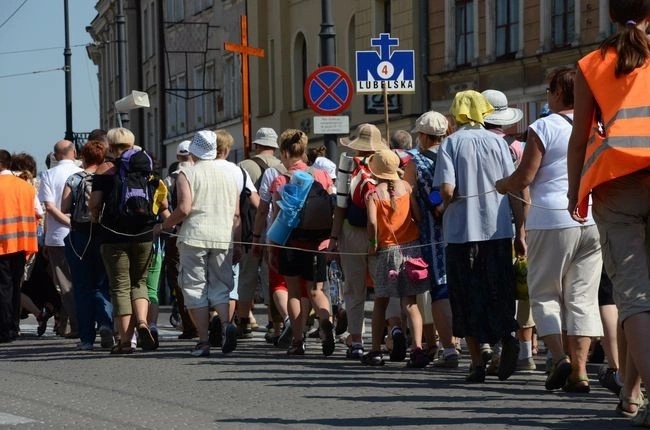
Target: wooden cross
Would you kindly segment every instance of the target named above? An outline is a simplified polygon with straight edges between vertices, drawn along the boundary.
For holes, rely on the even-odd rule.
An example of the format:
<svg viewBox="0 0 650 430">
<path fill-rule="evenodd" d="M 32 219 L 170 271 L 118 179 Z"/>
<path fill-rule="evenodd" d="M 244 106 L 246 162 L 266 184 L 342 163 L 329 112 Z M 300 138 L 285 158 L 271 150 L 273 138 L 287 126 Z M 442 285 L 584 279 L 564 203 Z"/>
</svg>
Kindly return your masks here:
<svg viewBox="0 0 650 430">
<path fill-rule="evenodd" d="M 259 57 L 264 57 L 264 49 L 252 47 L 248 46 L 247 22 L 247 18 L 245 14 L 240 17 L 241 37 L 241 44 L 236 44 L 228 42 L 224 42 L 224 49 L 231 52 L 235 52 L 241 54 L 242 58 L 242 105 L 244 148 L 244 158 L 248 158 L 251 145 L 250 118 L 249 83 L 249 55 L 253 55 Z"/>
</svg>

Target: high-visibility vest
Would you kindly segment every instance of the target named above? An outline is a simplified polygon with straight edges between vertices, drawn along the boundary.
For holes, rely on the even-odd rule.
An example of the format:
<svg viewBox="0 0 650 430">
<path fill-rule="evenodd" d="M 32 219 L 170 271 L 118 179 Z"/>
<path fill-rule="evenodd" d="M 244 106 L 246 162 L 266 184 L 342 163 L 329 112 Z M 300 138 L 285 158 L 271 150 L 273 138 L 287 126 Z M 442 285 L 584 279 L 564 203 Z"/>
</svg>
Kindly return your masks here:
<svg viewBox="0 0 650 430">
<path fill-rule="evenodd" d="M 578 201 L 584 203 L 592 189 L 606 182 L 650 167 L 650 62 L 627 75 L 616 78 L 614 70 L 617 58 L 616 50 L 610 49 L 603 58 L 599 49 L 582 58 L 578 63 L 590 89 L 601 112 L 600 119 L 595 114 L 586 150 L 579 190 Z"/>
<path fill-rule="evenodd" d="M 0 195 L 3 201 L 0 205 L 0 255 L 4 255 L 24 251 L 31 253 L 37 251 L 37 225 L 34 206 L 35 198 L 35 190 L 33 186 L 24 180 L 12 175 L 0 175 Z"/>
</svg>

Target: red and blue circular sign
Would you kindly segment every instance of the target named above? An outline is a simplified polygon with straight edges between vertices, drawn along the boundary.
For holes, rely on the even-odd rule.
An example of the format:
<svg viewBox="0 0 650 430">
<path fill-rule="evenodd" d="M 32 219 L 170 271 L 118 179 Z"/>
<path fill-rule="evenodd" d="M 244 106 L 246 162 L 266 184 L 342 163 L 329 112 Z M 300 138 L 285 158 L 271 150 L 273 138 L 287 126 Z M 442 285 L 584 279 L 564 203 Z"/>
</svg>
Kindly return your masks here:
<svg viewBox="0 0 650 430">
<path fill-rule="evenodd" d="M 337 115 L 346 110 L 352 102 L 353 86 L 351 79 L 343 69 L 335 66 L 322 66 L 310 74 L 305 83 L 304 90 L 304 96 L 310 108 L 320 115 Z"/>
</svg>

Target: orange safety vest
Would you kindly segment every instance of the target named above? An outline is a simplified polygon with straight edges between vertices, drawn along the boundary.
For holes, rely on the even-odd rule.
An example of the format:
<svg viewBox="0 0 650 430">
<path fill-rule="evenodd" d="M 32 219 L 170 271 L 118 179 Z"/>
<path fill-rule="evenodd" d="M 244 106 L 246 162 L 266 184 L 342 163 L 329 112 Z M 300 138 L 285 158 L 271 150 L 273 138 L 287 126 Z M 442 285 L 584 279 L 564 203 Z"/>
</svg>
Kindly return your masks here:
<svg viewBox="0 0 650 430">
<path fill-rule="evenodd" d="M 37 225 L 34 206 L 35 198 L 35 190 L 33 186 L 24 180 L 12 175 L 0 175 L 0 194 L 2 198 L 2 204 L 0 204 L 0 255 L 4 255 L 24 251 L 31 253 L 38 250 L 36 229 Z"/>
<path fill-rule="evenodd" d="M 630 74 L 616 78 L 614 72 L 617 56 L 615 49 L 609 49 L 603 59 L 600 50 L 595 51 L 582 58 L 578 63 L 597 104 L 601 112 L 600 118 L 594 116 L 591 134 L 587 144 L 579 190 L 578 201 L 584 204 L 591 190 L 601 184 L 646 168 L 650 167 L 650 98 L 650 64 L 635 70 Z"/>
</svg>

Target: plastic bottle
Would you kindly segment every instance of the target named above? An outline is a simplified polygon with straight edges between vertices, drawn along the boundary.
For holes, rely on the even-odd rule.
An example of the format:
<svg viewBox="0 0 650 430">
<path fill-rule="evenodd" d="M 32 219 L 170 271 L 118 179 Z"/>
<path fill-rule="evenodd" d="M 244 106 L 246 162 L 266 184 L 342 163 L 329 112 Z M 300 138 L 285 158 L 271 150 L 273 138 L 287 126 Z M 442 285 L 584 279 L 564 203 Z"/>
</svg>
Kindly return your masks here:
<svg viewBox="0 0 650 430">
<path fill-rule="evenodd" d="M 332 308 L 332 313 L 336 315 L 338 311 L 338 307 L 341 302 L 340 300 L 341 284 L 343 278 L 343 274 L 339 264 L 335 259 L 329 263 L 328 273 L 329 291 Z"/>
</svg>

